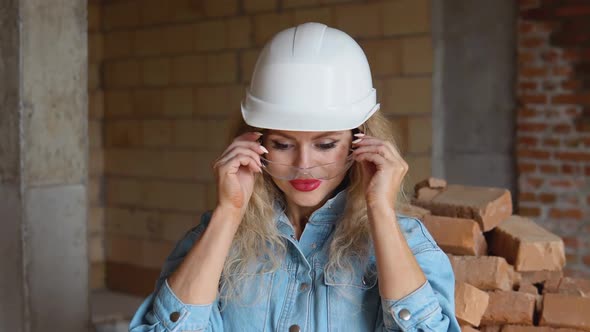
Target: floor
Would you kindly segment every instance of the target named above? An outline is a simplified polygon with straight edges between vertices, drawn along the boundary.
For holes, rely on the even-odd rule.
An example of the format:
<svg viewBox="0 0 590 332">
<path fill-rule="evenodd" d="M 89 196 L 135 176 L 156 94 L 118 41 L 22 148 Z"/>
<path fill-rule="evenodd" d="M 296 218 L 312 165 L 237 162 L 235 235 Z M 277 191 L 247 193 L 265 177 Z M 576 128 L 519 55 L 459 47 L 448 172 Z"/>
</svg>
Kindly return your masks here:
<svg viewBox="0 0 590 332">
<path fill-rule="evenodd" d="M 96 290 L 91 293 L 91 301 L 92 321 L 97 332 L 127 332 L 130 319 L 144 299 L 139 297 L 115 292 L 107 290 Z"/>
</svg>

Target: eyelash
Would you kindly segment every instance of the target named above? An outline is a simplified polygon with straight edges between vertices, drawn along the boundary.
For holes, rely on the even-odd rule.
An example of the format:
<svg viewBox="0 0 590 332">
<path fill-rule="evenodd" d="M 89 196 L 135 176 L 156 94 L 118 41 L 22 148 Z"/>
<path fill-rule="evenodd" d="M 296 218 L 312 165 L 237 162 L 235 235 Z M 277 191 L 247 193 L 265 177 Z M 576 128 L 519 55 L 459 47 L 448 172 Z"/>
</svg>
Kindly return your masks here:
<svg viewBox="0 0 590 332">
<path fill-rule="evenodd" d="M 272 147 L 275 149 L 280 150 L 286 150 L 292 145 L 288 144 L 283 144 L 273 140 L 272 143 L 273 143 Z M 336 146 L 336 142 L 332 142 L 330 143 L 326 143 L 318 144 L 319 148 L 322 150 L 328 150 L 332 149 Z"/>
</svg>

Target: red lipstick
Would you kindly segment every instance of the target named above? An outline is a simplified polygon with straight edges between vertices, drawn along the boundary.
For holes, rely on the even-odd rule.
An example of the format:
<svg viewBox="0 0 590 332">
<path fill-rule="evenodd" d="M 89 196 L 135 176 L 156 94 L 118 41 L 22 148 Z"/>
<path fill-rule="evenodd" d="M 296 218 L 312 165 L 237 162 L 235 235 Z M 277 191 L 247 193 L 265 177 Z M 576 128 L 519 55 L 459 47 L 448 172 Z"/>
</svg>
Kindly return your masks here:
<svg viewBox="0 0 590 332">
<path fill-rule="evenodd" d="M 296 180 L 293 180 L 289 181 L 290 183 L 296 190 L 305 192 L 312 191 L 319 187 L 320 183 L 321 185 L 321 180 L 309 179 L 300 179 Z"/>
</svg>

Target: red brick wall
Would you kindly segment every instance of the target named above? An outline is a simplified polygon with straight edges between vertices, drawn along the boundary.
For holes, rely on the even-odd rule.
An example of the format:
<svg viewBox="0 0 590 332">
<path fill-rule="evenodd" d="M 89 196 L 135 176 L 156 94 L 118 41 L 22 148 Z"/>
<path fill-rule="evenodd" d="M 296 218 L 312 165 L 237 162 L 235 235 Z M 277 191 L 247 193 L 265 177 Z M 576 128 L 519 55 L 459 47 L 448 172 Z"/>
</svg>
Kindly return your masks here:
<svg viewBox="0 0 590 332">
<path fill-rule="evenodd" d="M 520 12 L 518 20 L 518 69 L 517 89 L 519 104 L 517 115 L 517 158 L 519 177 L 519 214 L 535 217 L 538 222 L 564 238 L 567 258 L 566 274 L 590 277 L 590 180 L 590 112 L 590 1 L 519 0 Z"/>
</svg>

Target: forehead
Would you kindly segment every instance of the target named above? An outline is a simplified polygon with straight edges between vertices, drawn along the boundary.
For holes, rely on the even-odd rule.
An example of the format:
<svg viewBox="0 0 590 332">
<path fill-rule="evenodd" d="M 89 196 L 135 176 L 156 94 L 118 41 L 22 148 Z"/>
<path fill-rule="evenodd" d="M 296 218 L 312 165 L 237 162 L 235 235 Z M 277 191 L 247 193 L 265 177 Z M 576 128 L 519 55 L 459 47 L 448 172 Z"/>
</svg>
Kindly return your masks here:
<svg viewBox="0 0 590 332">
<path fill-rule="evenodd" d="M 339 138 L 351 133 L 349 130 L 339 131 L 329 131 L 319 132 L 315 131 L 311 132 L 307 131 L 294 131 L 276 130 L 270 129 L 266 132 L 269 137 L 271 135 L 275 136 L 279 136 L 290 139 L 299 140 L 310 140 L 327 137 Z"/>
</svg>

